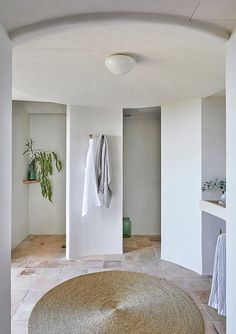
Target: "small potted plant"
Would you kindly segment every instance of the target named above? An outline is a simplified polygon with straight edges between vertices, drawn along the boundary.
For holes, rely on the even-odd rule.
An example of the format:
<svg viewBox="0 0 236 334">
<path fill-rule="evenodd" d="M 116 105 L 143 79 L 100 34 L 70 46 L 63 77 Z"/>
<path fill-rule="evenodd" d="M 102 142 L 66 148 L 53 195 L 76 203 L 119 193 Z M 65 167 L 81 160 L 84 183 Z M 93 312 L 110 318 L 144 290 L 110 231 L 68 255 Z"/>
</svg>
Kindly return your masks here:
<svg viewBox="0 0 236 334">
<path fill-rule="evenodd" d="M 25 146 L 26 146 L 26 150 L 24 151 L 23 155 L 28 154 L 29 158 L 29 162 L 27 174 L 27 179 L 31 181 L 32 181 L 37 179 L 36 170 L 35 162 L 34 157 L 33 142 L 31 138 L 30 138 L 28 142 L 27 142 Z"/>
<path fill-rule="evenodd" d="M 220 201 L 221 200 L 225 205 L 226 199 L 226 180 L 222 180 L 218 178 L 215 178 L 215 179 L 208 181 L 203 182 L 202 187 L 203 188 L 201 188 L 203 192 L 208 190 L 219 189 L 220 189 L 221 195 Z"/>
<path fill-rule="evenodd" d="M 33 148 L 33 140 L 30 138 L 26 145 L 26 149 L 22 155 L 29 154 L 28 180 L 34 180 L 38 179 L 40 184 L 43 197 L 47 198 L 52 203 L 52 186 L 50 178 L 53 174 L 53 167 L 55 166 L 58 172 L 62 170 L 62 162 L 58 156 L 55 152 L 39 150 Z"/>
</svg>

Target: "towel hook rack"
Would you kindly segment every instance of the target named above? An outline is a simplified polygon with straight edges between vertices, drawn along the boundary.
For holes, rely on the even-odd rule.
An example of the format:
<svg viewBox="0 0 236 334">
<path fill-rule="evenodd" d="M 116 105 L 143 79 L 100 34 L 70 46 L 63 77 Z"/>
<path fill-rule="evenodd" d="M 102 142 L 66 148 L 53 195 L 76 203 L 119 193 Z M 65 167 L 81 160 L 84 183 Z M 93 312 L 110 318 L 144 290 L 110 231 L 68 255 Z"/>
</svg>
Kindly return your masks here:
<svg viewBox="0 0 236 334">
<path fill-rule="evenodd" d="M 97 138 L 100 136 L 98 135 L 94 135 L 91 133 L 90 132 L 89 137 L 90 139 Z"/>
</svg>

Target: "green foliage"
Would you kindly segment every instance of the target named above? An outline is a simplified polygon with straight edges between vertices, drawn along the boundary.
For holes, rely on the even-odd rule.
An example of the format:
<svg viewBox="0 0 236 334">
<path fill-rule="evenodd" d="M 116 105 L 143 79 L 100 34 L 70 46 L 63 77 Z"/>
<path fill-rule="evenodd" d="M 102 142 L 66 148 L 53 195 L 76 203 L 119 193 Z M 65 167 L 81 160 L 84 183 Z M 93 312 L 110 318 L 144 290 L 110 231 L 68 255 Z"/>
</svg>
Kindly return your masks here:
<svg viewBox="0 0 236 334">
<path fill-rule="evenodd" d="M 31 164 L 31 160 L 33 156 L 34 152 L 33 147 L 33 142 L 31 138 L 30 138 L 28 142 L 27 142 L 25 146 L 26 146 L 26 149 L 23 153 L 23 155 L 28 154 L 30 156 L 30 160 L 29 164 Z"/>
<path fill-rule="evenodd" d="M 37 171 L 37 177 L 40 183 L 42 195 L 46 198 L 52 203 L 52 187 L 51 178 L 53 175 L 54 165 L 59 173 L 62 169 L 62 162 L 56 153 L 54 152 L 39 150 L 33 150 L 33 142 L 31 138 L 26 145 L 26 150 L 22 155 L 29 154 L 29 164 L 34 165 Z"/>
<path fill-rule="evenodd" d="M 207 181 L 203 182 L 202 187 L 203 188 L 201 188 L 203 192 L 207 190 L 220 189 L 221 193 L 225 193 L 226 191 L 226 180 L 221 180 L 217 178 L 214 179 L 209 181 Z"/>
<path fill-rule="evenodd" d="M 61 171 L 62 167 L 62 163 L 55 152 L 36 152 L 34 155 L 35 166 L 36 166 L 38 178 L 39 179 L 42 192 L 42 195 L 46 198 L 48 198 L 52 203 L 52 185 L 49 177 L 53 175 L 53 167 L 54 163 L 58 172 Z"/>
</svg>

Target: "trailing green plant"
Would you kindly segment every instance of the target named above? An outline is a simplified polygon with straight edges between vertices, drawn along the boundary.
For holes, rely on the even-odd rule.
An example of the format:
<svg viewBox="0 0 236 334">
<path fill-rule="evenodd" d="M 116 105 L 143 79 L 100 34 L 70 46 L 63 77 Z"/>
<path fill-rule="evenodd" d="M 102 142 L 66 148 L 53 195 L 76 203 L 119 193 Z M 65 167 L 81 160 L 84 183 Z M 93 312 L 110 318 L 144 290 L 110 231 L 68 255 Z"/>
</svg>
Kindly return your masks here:
<svg viewBox="0 0 236 334">
<path fill-rule="evenodd" d="M 202 187 L 203 188 L 201 188 L 203 192 L 207 190 L 220 189 L 220 190 L 223 195 L 226 191 L 226 180 L 220 180 L 219 178 L 215 178 L 215 179 L 208 181 L 203 182 Z"/>
<path fill-rule="evenodd" d="M 37 179 L 39 180 L 43 197 L 47 198 L 52 203 L 52 188 L 51 177 L 53 176 L 54 168 L 55 166 L 59 173 L 62 169 L 62 162 L 56 153 L 52 151 L 46 151 L 33 148 L 33 140 L 30 138 L 26 145 L 26 149 L 23 153 L 23 155 L 28 154 L 29 156 L 29 166 L 36 168 L 37 174 Z"/>
</svg>

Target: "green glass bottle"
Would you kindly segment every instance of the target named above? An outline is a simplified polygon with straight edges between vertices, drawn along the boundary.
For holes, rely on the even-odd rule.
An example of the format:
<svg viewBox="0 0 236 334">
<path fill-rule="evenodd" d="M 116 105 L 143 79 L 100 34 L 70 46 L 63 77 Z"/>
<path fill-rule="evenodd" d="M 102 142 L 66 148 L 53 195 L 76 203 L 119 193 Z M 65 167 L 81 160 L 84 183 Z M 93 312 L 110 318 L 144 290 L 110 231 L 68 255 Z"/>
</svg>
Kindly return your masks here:
<svg viewBox="0 0 236 334">
<path fill-rule="evenodd" d="M 132 223 L 129 217 L 124 217 L 123 220 L 123 237 L 126 238 L 130 238 L 131 236 L 131 231 Z"/>
</svg>

